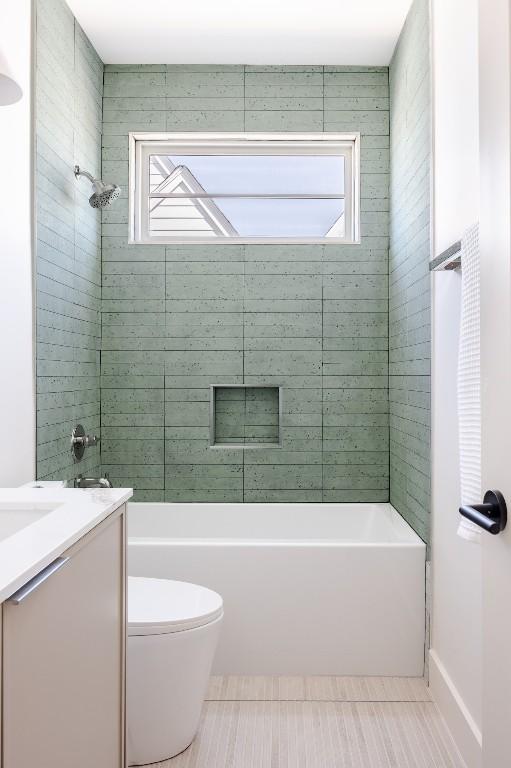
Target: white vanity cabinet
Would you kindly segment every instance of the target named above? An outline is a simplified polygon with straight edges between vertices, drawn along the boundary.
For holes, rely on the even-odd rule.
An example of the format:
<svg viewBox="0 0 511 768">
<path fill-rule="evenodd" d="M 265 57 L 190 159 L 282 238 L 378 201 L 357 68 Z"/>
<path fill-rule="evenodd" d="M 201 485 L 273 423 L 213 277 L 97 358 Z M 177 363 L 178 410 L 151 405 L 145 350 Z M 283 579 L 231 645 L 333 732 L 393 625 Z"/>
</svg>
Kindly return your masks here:
<svg viewBox="0 0 511 768">
<path fill-rule="evenodd" d="M 124 768 L 125 762 L 125 507 L 122 506 L 65 552 L 48 571 L 44 570 L 13 596 L 2 604 L 2 768 Z"/>
</svg>

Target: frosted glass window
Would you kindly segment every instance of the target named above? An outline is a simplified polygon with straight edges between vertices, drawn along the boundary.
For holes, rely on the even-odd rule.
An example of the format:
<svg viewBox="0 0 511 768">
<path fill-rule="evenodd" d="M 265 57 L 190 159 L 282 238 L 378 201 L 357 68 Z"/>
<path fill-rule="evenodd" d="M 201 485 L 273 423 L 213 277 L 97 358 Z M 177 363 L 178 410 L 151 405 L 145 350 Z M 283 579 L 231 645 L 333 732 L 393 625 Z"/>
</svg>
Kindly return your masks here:
<svg viewBox="0 0 511 768">
<path fill-rule="evenodd" d="M 166 140 L 149 138 L 151 134 L 131 137 L 130 170 L 131 242 L 187 243 L 219 241 L 242 242 L 358 242 L 358 139 L 324 134 L 310 134 L 306 138 L 280 134 L 257 138 L 259 134 L 211 135 L 207 142 L 204 134 L 180 134 Z"/>
</svg>

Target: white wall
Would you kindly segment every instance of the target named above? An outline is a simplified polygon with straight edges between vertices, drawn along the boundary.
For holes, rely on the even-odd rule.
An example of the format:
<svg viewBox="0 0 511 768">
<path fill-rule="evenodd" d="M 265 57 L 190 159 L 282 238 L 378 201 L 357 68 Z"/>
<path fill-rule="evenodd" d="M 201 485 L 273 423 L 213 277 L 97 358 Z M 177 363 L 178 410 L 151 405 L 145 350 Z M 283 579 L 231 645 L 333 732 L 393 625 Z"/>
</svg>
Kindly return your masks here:
<svg viewBox="0 0 511 768">
<path fill-rule="evenodd" d="M 35 421 L 33 371 L 32 248 L 32 207 L 31 174 L 32 133 L 31 120 L 31 0 L 1 0 L 0 53 L 7 59 L 12 74 L 23 88 L 24 96 L 17 104 L 0 108 L 0 435 L 0 486 L 16 486 L 33 478 L 35 471 Z"/>
<path fill-rule="evenodd" d="M 469 768 L 480 766 L 481 684 L 481 548 L 457 537 L 459 494 L 456 394 L 461 275 L 444 272 L 433 276 L 432 431 L 432 648 L 430 656 L 430 682 L 433 694 L 443 713 Z M 478 137 L 478 0 L 432 0 L 433 90 L 434 118 L 434 256 L 455 242 L 479 218 Z"/>
<path fill-rule="evenodd" d="M 463 230 L 475 223 L 479 217 L 478 96 L 478 0 L 432 0 L 432 34 L 434 81 L 433 89 L 434 123 L 434 243 L 435 255 L 459 239 Z"/>
</svg>

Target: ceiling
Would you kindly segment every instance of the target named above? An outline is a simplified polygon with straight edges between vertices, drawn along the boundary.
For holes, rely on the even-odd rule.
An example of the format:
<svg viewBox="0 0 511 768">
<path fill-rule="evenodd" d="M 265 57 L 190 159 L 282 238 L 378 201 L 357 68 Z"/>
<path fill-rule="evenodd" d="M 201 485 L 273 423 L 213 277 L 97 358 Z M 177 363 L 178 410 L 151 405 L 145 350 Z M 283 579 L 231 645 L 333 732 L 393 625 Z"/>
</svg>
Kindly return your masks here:
<svg viewBox="0 0 511 768">
<path fill-rule="evenodd" d="M 150 0 L 67 0 L 68 4 L 105 63 L 234 64 L 297 64 L 384 65 L 388 64 L 412 0 L 279 0 Z"/>
</svg>

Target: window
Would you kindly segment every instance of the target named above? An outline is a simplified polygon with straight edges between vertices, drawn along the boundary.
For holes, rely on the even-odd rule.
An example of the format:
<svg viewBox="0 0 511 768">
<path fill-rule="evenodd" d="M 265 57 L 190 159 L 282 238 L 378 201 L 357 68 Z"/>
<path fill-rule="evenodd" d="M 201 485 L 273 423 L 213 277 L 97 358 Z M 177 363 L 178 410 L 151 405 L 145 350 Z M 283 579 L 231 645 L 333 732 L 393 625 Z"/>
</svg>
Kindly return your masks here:
<svg viewBox="0 0 511 768">
<path fill-rule="evenodd" d="M 130 241 L 137 243 L 193 243 L 214 242 L 355 243 L 359 238 L 359 136 L 340 134 L 200 134 L 136 134 L 130 134 Z"/>
</svg>

